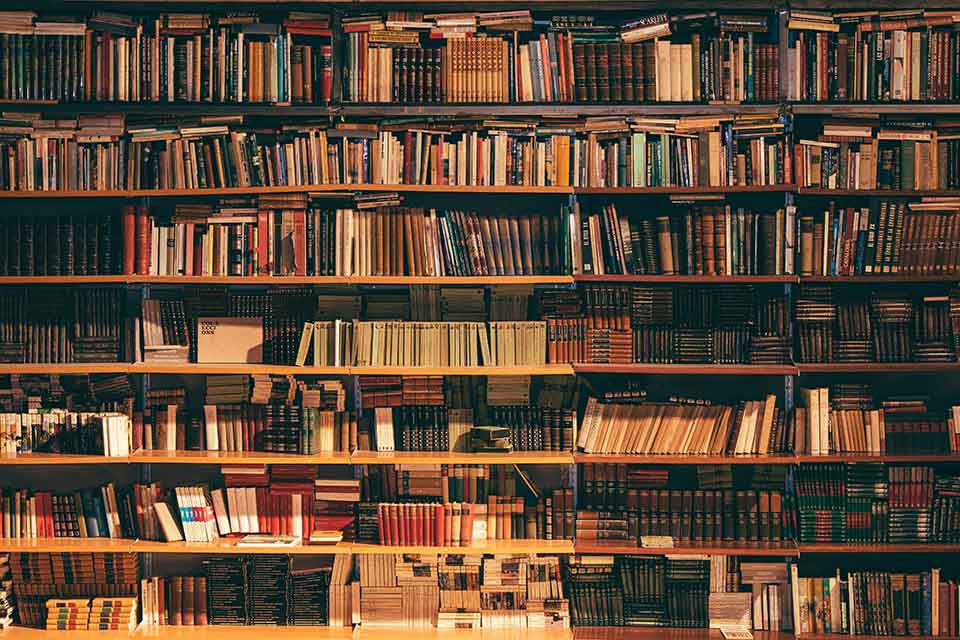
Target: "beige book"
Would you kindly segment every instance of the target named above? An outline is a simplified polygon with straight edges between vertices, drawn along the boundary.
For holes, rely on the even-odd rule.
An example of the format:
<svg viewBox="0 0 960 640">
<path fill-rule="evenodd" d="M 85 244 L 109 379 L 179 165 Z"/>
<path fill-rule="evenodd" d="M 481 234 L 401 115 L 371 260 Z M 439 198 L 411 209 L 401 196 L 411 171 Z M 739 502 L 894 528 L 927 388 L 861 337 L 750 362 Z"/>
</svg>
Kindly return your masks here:
<svg viewBox="0 0 960 640">
<path fill-rule="evenodd" d="M 821 455 L 826 455 L 830 453 L 830 420 L 829 397 L 829 389 L 825 387 L 819 389 L 819 401 L 818 405 L 820 414 L 819 417 L 819 450 Z"/>
<path fill-rule="evenodd" d="M 661 40 L 657 39 L 655 43 L 655 63 L 656 93 L 658 101 L 671 101 L 671 75 L 670 71 L 671 57 L 671 44 L 669 40 Z"/>
<path fill-rule="evenodd" d="M 595 428 L 595 417 L 602 407 L 595 397 L 590 397 L 588 400 L 584 410 L 584 414 L 580 430 L 577 436 L 576 448 L 589 452 L 587 445 L 591 437 L 592 432 Z M 955 413 L 960 407 L 953 407 Z"/>
<path fill-rule="evenodd" d="M 253 364 L 262 362 L 263 333 L 262 318 L 203 317 L 198 319 L 197 358 L 198 363 L 244 363 Z"/>
<path fill-rule="evenodd" d="M 770 393 L 765 399 L 763 409 L 763 421 L 760 429 L 759 444 L 757 448 L 757 453 L 763 455 L 770 453 L 770 438 L 776 414 L 776 397 Z"/>
<path fill-rule="evenodd" d="M 310 349 L 311 341 L 313 334 L 314 324 L 311 322 L 306 322 L 302 332 L 297 354 L 296 365 L 301 366 L 305 365 L 306 359 Z M 316 360 L 315 365 L 319 363 Z"/>
<path fill-rule="evenodd" d="M 166 502 L 156 502 L 153 506 L 165 540 L 168 542 L 183 541 L 183 536 L 176 521 L 170 511 L 169 506 Z"/>
</svg>

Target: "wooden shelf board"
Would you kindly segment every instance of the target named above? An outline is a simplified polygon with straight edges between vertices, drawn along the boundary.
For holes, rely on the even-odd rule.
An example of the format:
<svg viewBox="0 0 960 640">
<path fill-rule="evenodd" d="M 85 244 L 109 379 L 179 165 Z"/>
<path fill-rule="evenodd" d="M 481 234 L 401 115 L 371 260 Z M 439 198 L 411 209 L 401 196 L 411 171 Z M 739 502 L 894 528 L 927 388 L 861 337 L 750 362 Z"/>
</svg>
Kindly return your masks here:
<svg viewBox="0 0 960 640">
<path fill-rule="evenodd" d="M 658 375 L 766 375 L 785 376 L 796 375 L 798 369 L 793 365 L 704 365 L 639 363 L 631 364 L 594 364 L 584 363 L 573 365 L 575 373 L 641 374 Z"/>
<path fill-rule="evenodd" d="M 351 551 L 356 554 L 399 553 L 425 553 L 474 555 L 479 554 L 537 553 L 548 554 L 570 554 L 574 552 L 574 542 L 567 540 L 513 539 L 511 540 L 493 540 L 481 541 L 471 546 L 398 546 L 357 543 L 351 543 Z"/>
<path fill-rule="evenodd" d="M 17 199 L 58 198 L 125 198 L 148 197 L 185 197 L 323 192 L 387 192 L 410 193 L 469 193 L 474 195 L 491 194 L 519 194 L 568 195 L 574 193 L 574 187 L 518 185 L 469 185 L 399 184 L 393 185 L 357 183 L 346 184 L 227 187 L 191 189 L 182 188 L 174 189 L 75 190 L 23 191 L 0 191 L 0 198 Z"/>
<path fill-rule="evenodd" d="M 637 627 L 575 627 L 574 632 L 575 640 L 722 640 L 723 637 L 719 629 L 691 628 Z M 754 631 L 752 633 L 755 640 L 790 640 L 794 638 L 793 634 L 785 632 Z"/>
<path fill-rule="evenodd" d="M 843 189 L 827 189 L 804 187 L 796 188 L 797 194 L 803 196 L 830 197 L 918 197 L 930 196 L 951 197 L 960 196 L 960 190 L 920 190 L 902 189 L 898 190 L 888 189 L 859 190 Z"/>
<path fill-rule="evenodd" d="M 821 373 L 912 373 L 935 372 L 960 372 L 960 363 L 956 362 L 881 363 L 874 362 L 872 363 L 801 363 L 797 365 L 798 374 Z"/>
<path fill-rule="evenodd" d="M 308 455 L 266 452 L 168 451 L 139 450 L 128 456 L 110 457 L 93 455 L 46 453 L 30 453 L 0 456 L 0 465 L 40 466 L 47 465 L 160 464 L 214 465 L 227 464 L 292 464 L 315 465 L 388 464 L 546 464 L 567 465 L 575 463 L 693 465 L 706 464 L 759 465 L 776 465 L 808 463 L 879 462 L 943 463 L 960 461 L 960 454 L 833 454 L 824 456 L 804 455 L 730 456 L 612 454 L 545 451 L 523 451 L 507 453 L 439 452 L 387 452 L 357 451 L 352 453 L 336 452 Z"/>
<path fill-rule="evenodd" d="M 549 464 L 568 465 L 573 463 L 574 459 L 572 454 L 568 452 L 544 451 L 522 451 L 507 453 L 438 452 L 386 452 L 356 451 L 350 457 L 350 463 L 355 464 Z"/>
<path fill-rule="evenodd" d="M 11 552 L 105 552 L 133 552 L 132 546 L 134 541 L 126 539 L 99 538 L 0 538 L 0 551 Z"/>
<path fill-rule="evenodd" d="M 537 376 L 552 375 L 573 375 L 573 369 L 569 365 L 555 364 L 544 364 L 546 365 L 490 366 L 466 367 L 396 367 L 390 366 L 350 367 L 350 375 L 358 376 L 365 375 L 408 375 L 429 376 L 452 375 L 518 376 L 523 375 Z"/>
<path fill-rule="evenodd" d="M 134 363 L 126 365 L 125 371 L 132 373 L 176 374 L 187 375 L 248 374 L 299 375 L 350 375 L 350 367 L 323 367 L 263 364 L 228 364 L 194 363 L 181 364 L 173 363 Z"/>
<path fill-rule="evenodd" d="M 706 187 L 591 187 L 544 186 L 526 185 L 466 185 L 402 184 L 391 185 L 358 183 L 351 184 L 227 187 L 192 189 L 181 188 L 173 189 L 70 190 L 0 191 L 0 199 L 134 198 L 143 197 L 186 197 L 326 192 L 466 193 L 477 195 L 490 194 L 587 195 L 677 195 L 753 193 L 758 194 L 796 192 L 796 185 Z M 802 192 L 811 195 L 842 195 L 842 191 L 808 189 Z M 933 192 L 909 192 L 918 195 L 948 195 L 960 192 L 937 191 Z M 886 191 L 885 195 L 896 195 L 896 192 Z M 869 192 L 854 192 L 859 196 Z"/>
<path fill-rule="evenodd" d="M 835 553 L 839 554 L 860 553 L 960 553 L 960 544 L 942 544 L 928 543 L 906 544 L 868 544 L 846 543 L 800 543 L 798 546 L 800 553 Z"/>
<path fill-rule="evenodd" d="M 689 283 L 694 284 L 733 283 L 754 284 L 775 283 L 792 284 L 797 282 L 797 276 L 791 275 L 753 275 L 729 276 L 707 275 L 648 275 L 616 274 L 614 275 L 577 275 L 572 278 L 577 282 L 611 282 L 664 283 Z"/>
<path fill-rule="evenodd" d="M 237 544 L 239 538 L 223 538 L 210 542 L 177 542 L 100 538 L 54 538 L 22 539 L 0 538 L 0 551 L 14 552 L 129 552 L 183 555 L 206 554 L 261 554 L 294 555 L 418 553 L 471 555 L 482 554 L 506 554 L 519 553 L 570 554 L 574 552 L 573 542 L 568 540 L 531 540 L 521 539 L 481 541 L 471 546 L 408 546 L 347 542 L 329 545 L 263 546 L 241 546 Z"/>
<path fill-rule="evenodd" d="M 132 551 L 160 554 L 238 554 L 242 555 L 261 554 L 288 555 L 307 555 L 340 554 L 351 553 L 352 543 L 342 543 L 327 545 L 264 546 L 241 546 L 237 544 L 240 538 L 222 538 L 212 542 L 172 542 L 137 540 L 129 541 Z"/>
<path fill-rule="evenodd" d="M 52 465 L 125 464 L 129 462 L 129 458 L 125 456 L 114 457 L 110 456 L 74 454 L 46 453 L 22 453 L 14 455 L 0 455 L 0 467 L 7 465 L 38 466 L 43 465 Z"/>
<path fill-rule="evenodd" d="M 349 452 L 334 452 L 311 455 L 265 452 L 179 451 L 161 451 L 139 450 L 127 458 L 130 463 L 157 464 L 289 464 L 314 465 L 349 465 L 351 462 Z"/>
<path fill-rule="evenodd" d="M 781 543 L 713 542 L 695 543 L 691 542 L 681 543 L 672 548 L 644 548 L 625 542 L 621 543 L 609 541 L 577 541 L 575 545 L 575 552 L 579 554 L 655 555 L 676 554 L 699 554 L 791 557 L 798 556 L 798 548 L 790 542 Z"/>
<path fill-rule="evenodd" d="M 884 274 L 853 276 L 800 276 L 799 283 L 822 283 L 855 284 L 900 283 L 947 282 L 960 281 L 960 273 L 955 274 Z"/>
<path fill-rule="evenodd" d="M 0 363 L 0 374 L 63 374 L 119 373 L 128 372 L 130 363 L 70 363 L 66 364 L 54 363 Z"/>
<path fill-rule="evenodd" d="M 87 283 L 94 284 L 106 284 L 115 283 L 122 284 L 128 282 L 129 276 L 117 275 L 98 275 L 96 276 L 6 276 L 0 277 L 0 284 L 9 285 L 38 284 L 82 284 Z"/>
<path fill-rule="evenodd" d="M 754 185 L 732 186 L 709 186 L 687 187 L 672 186 L 666 187 L 578 187 L 574 188 L 574 193 L 586 195 L 668 195 L 725 194 L 748 193 L 780 193 L 796 191 L 796 186 L 792 184 L 783 184 L 781 185 Z"/>
<path fill-rule="evenodd" d="M 870 102 L 829 102 L 807 103 L 794 102 L 788 103 L 791 111 L 794 115 L 820 115 L 837 116 L 855 114 L 888 114 L 901 115 L 906 112 L 921 114 L 960 114 L 960 104 L 954 103 L 938 103 L 914 101 L 907 102 L 888 102 L 884 103 Z"/>
<path fill-rule="evenodd" d="M 356 632 L 350 627 L 304 626 L 245 626 L 223 625 L 189 626 L 153 626 L 141 624 L 134 633 L 123 631 L 50 631 L 17 626 L 13 626 L 0 633 L 2 640 L 62 640 L 66 637 L 94 640 L 148 639 L 165 640 L 235 640 L 242 638 L 259 640 L 265 637 L 287 640 L 309 640 L 327 638 L 353 638 Z"/>
<path fill-rule="evenodd" d="M 597 463 L 646 464 L 694 465 L 699 464 L 739 464 L 746 465 L 775 464 L 779 465 L 796 463 L 796 458 L 790 455 L 749 456 L 678 455 L 603 454 L 575 453 L 574 458 L 575 463 Z"/>
<path fill-rule="evenodd" d="M 568 285 L 574 282 L 573 276 L 565 275 L 499 276 L 217 276 L 178 276 L 108 275 L 104 276 L 10 276 L 0 277 L 0 284 L 20 285 L 31 284 L 80 284 L 85 283 L 108 284 L 163 284 L 190 285 L 215 284 L 276 286 L 298 284 L 329 285 L 416 285 L 421 284 L 444 285 L 546 285 L 557 284 Z"/>
<path fill-rule="evenodd" d="M 811 463 L 879 462 L 903 462 L 926 463 L 949 462 L 960 462 L 960 454 L 883 454 L 879 455 L 865 454 L 833 454 L 825 456 L 799 455 L 794 459 L 799 463 Z"/>
</svg>

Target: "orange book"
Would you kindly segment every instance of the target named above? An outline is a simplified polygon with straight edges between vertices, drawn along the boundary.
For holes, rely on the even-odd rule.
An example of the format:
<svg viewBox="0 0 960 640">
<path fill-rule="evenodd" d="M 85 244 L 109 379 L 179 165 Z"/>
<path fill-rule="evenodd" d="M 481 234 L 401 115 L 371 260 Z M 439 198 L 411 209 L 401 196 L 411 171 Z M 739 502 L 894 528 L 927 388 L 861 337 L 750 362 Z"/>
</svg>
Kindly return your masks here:
<svg viewBox="0 0 960 640">
<path fill-rule="evenodd" d="M 444 544 L 444 526 L 445 520 L 444 507 L 441 503 L 433 506 L 434 529 L 431 544 L 437 546 Z"/>
<path fill-rule="evenodd" d="M 449 502 L 443 505 L 444 516 L 443 537 L 443 546 L 452 546 L 452 506 Z"/>
<path fill-rule="evenodd" d="M 469 546 L 472 542 L 472 538 L 474 515 L 473 505 L 469 503 L 463 503 L 461 509 L 461 519 L 460 542 L 462 546 Z"/>
</svg>

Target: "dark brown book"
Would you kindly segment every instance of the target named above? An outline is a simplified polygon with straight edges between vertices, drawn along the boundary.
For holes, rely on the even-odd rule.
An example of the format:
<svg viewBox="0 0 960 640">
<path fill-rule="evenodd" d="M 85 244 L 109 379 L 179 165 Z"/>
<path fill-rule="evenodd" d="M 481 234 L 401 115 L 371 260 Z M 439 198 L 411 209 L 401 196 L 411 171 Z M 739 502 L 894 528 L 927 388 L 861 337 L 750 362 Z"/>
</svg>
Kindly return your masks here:
<svg viewBox="0 0 960 640">
<path fill-rule="evenodd" d="M 611 43 L 606 45 L 607 55 L 609 63 L 609 87 L 610 101 L 619 102 L 623 100 L 622 79 L 624 70 L 623 63 L 621 56 L 621 47 L 620 43 Z"/>
<path fill-rule="evenodd" d="M 609 102 L 611 98 L 611 93 L 610 58 L 608 50 L 608 45 L 600 44 L 595 47 L 595 70 L 597 89 L 597 100 L 600 102 Z"/>
<path fill-rule="evenodd" d="M 583 45 L 584 65 L 584 74 L 587 93 L 587 100 L 590 102 L 598 102 L 598 87 L 596 75 L 597 74 L 596 59 L 596 45 L 592 43 L 586 43 Z"/>
</svg>

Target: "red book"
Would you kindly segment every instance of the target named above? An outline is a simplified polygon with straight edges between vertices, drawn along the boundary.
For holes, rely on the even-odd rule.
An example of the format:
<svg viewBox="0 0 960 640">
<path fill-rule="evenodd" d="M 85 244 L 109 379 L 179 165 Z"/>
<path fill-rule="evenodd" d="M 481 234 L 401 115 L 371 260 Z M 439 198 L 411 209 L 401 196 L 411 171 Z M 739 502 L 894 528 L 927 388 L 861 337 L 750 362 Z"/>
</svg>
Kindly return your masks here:
<svg viewBox="0 0 960 640">
<path fill-rule="evenodd" d="M 432 545 L 431 538 L 431 533 L 432 529 L 430 516 L 432 512 L 432 509 L 430 505 L 424 504 L 421 509 L 421 534 L 422 544 L 427 545 Z"/>
<path fill-rule="evenodd" d="M 473 520 L 473 505 L 468 503 L 463 503 L 461 506 L 461 519 L 460 542 L 461 546 L 469 546 L 472 542 Z"/>
<path fill-rule="evenodd" d="M 443 536 L 443 546 L 452 546 L 452 505 L 446 502 L 443 506 L 444 515 Z"/>
<path fill-rule="evenodd" d="M 377 505 L 377 509 L 378 523 L 379 543 L 383 545 L 387 544 L 386 535 L 387 535 L 386 526 L 386 521 L 384 513 L 385 511 L 385 505 L 381 503 Z"/>
<path fill-rule="evenodd" d="M 333 75 L 332 71 L 333 65 L 332 47 L 329 43 L 321 46 L 321 62 L 320 81 L 321 85 L 320 94 L 321 100 L 328 103 L 332 97 L 332 85 Z"/>
<path fill-rule="evenodd" d="M 150 223 L 148 209 L 145 207 L 137 207 L 135 211 L 135 247 L 131 250 L 130 255 L 135 257 L 135 273 L 142 275 L 149 275 L 150 269 Z M 124 255 L 126 256 L 126 246 Z"/>
<path fill-rule="evenodd" d="M 257 236 L 258 234 L 257 259 L 258 269 L 261 275 L 271 275 L 273 271 L 273 265 L 268 262 L 269 224 L 270 212 L 266 210 L 259 210 L 257 216 Z"/>
<path fill-rule="evenodd" d="M 410 184 L 413 182 L 412 178 L 414 170 L 413 163 L 413 158 L 412 154 L 414 145 L 413 140 L 413 134 L 409 131 L 404 131 L 403 156 L 403 165 L 402 182 L 405 184 Z"/>
<path fill-rule="evenodd" d="M 411 507 L 411 513 L 412 517 L 410 523 L 410 544 L 415 545 L 419 545 L 423 544 L 420 533 L 421 527 L 421 509 L 422 505 L 414 504 Z"/>
<path fill-rule="evenodd" d="M 444 524 L 445 522 L 444 507 L 441 503 L 434 506 L 433 516 L 434 520 L 434 528 L 433 537 L 431 544 L 435 546 L 439 546 L 443 544 L 444 538 Z"/>
<path fill-rule="evenodd" d="M 194 249 L 195 223 L 185 223 L 185 237 L 184 276 L 190 276 L 194 275 Z"/>
<path fill-rule="evenodd" d="M 135 254 L 136 218 L 135 207 L 132 205 L 125 205 L 122 210 L 123 262 L 123 275 L 133 275 L 135 272 Z"/>
<path fill-rule="evenodd" d="M 300 276 L 306 276 L 306 232 L 305 209 L 294 210 L 294 245 L 295 275 Z"/>
<path fill-rule="evenodd" d="M 269 521 L 270 523 L 269 532 L 277 536 L 280 533 L 281 529 L 279 501 L 279 496 L 269 496 Z"/>
<path fill-rule="evenodd" d="M 389 520 L 389 530 L 390 534 L 388 538 L 388 543 L 393 545 L 400 544 L 399 529 L 399 505 L 395 504 L 388 504 Z"/>
<path fill-rule="evenodd" d="M 258 526 L 257 533 L 263 533 L 269 531 L 269 498 L 266 487 L 258 487 L 256 490 L 256 502 L 258 518 Z"/>
</svg>

